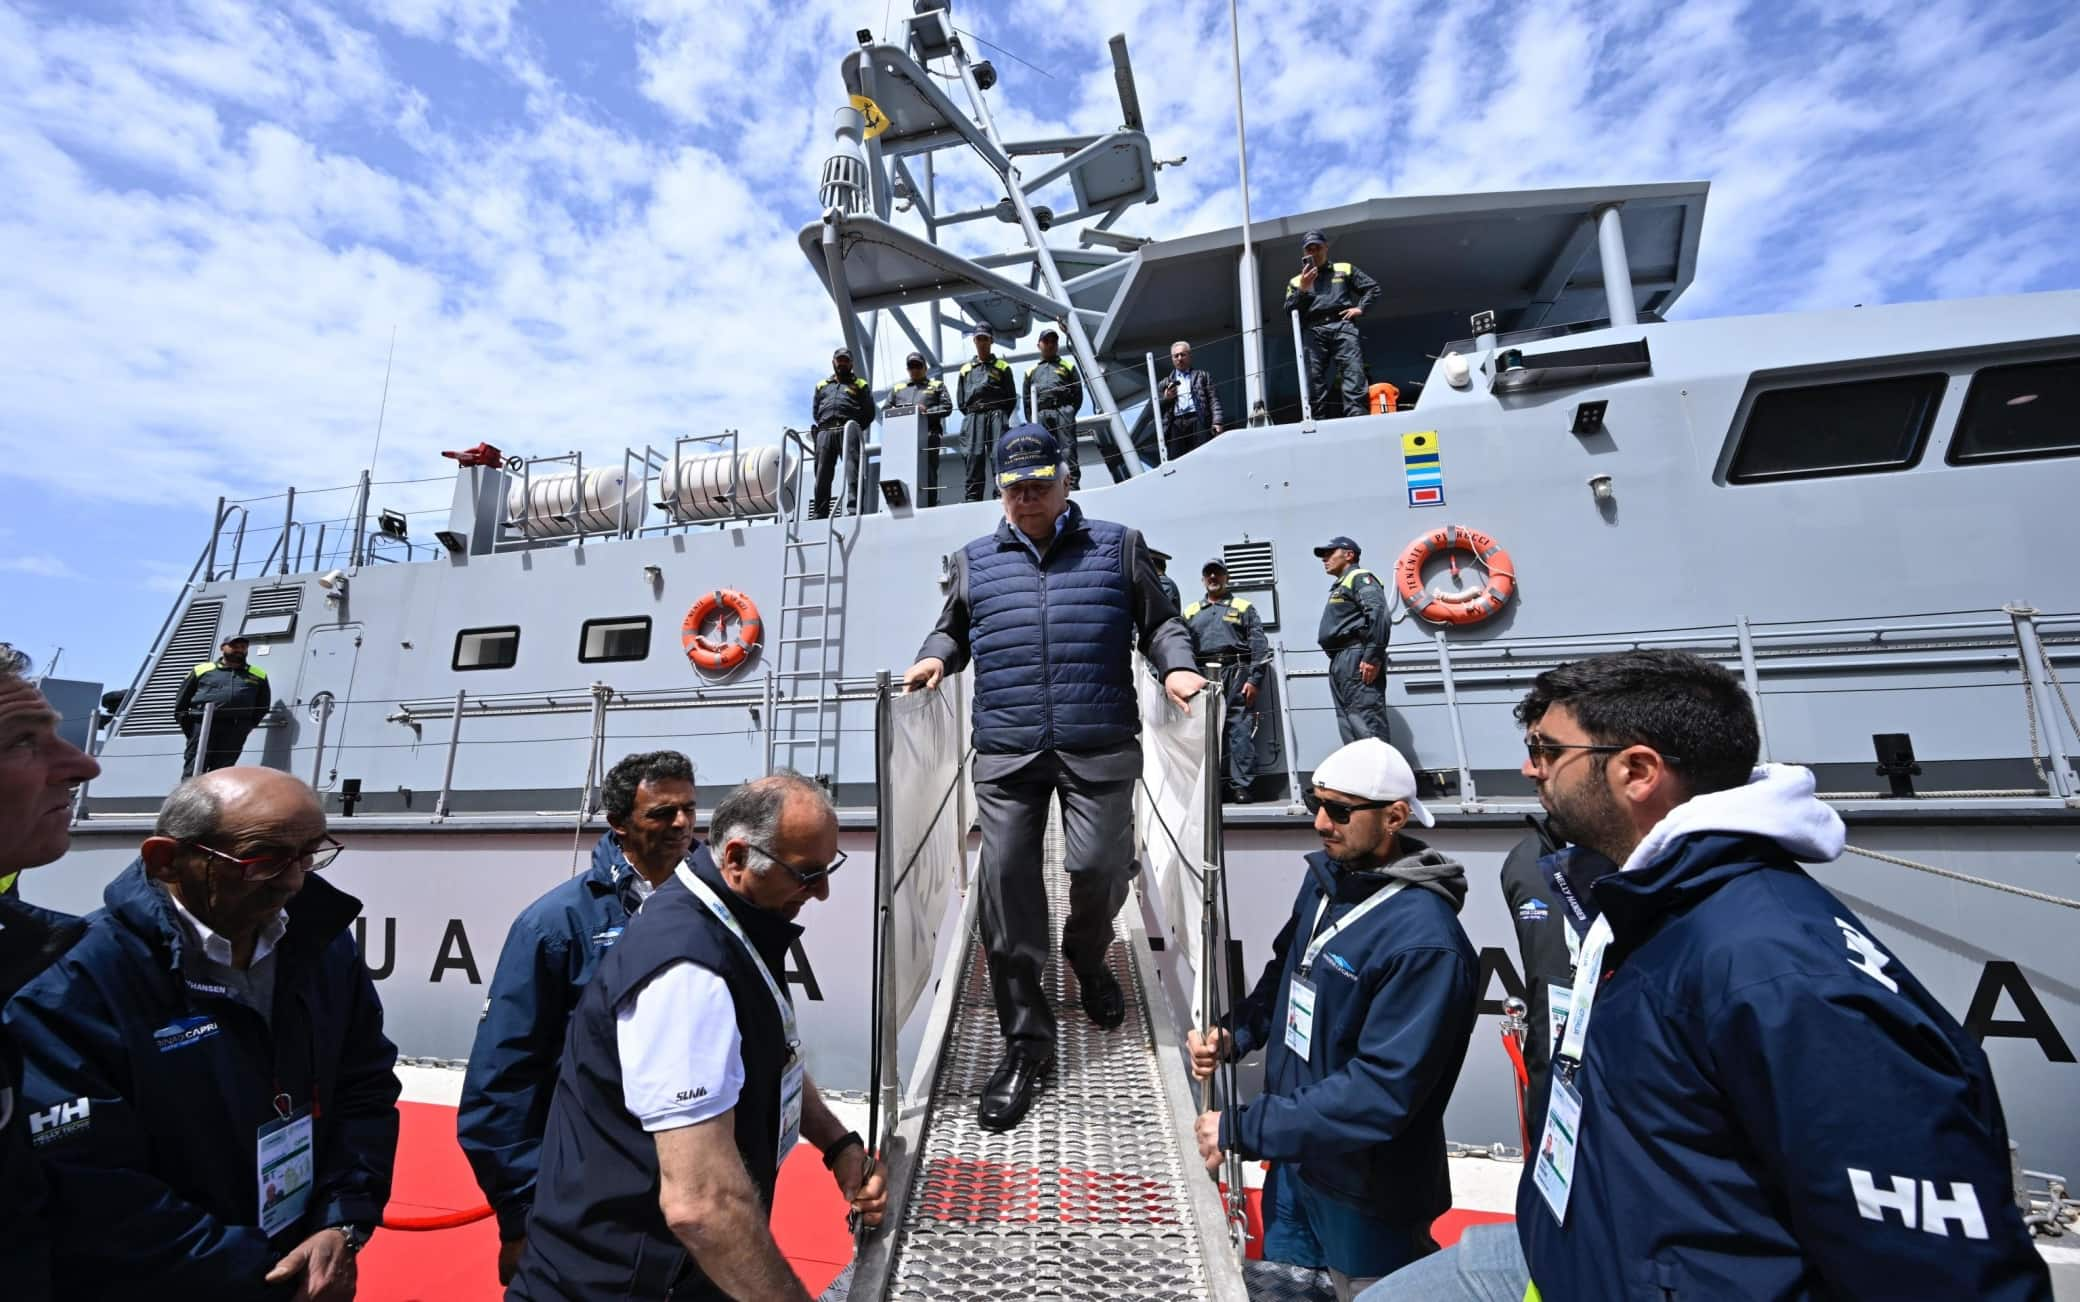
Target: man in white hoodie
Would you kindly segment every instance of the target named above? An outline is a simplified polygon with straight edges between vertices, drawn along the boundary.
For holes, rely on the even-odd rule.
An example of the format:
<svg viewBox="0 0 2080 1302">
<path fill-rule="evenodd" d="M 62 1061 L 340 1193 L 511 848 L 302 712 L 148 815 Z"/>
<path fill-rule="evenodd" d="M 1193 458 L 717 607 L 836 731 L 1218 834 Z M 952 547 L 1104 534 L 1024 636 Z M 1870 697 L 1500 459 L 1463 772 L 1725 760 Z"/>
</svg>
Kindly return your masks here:
<svg viewBox="0 0 2080 1302">
<path fill-rule="evenodd" d="M 1541 861 L 1572 926 L 1575 973 L 1565 1026 L 1553 1049 L 1547 1114 L 1519 1190 L 1516 1228 L 1533 1287 L 1503 1283 L 1503 1254 L 1428 1261 L 1392 1277 L 1366 1298 L 1890 1297 L 2050 1300 L 2050 1283 L 2011 1195 L 2006 1127 L 1985 1054 L 1859 918 L 1799 866 L 1839 856 L 1845 829 L 1804 768 L 1754 764 L 1759 747 L 1753 708 L 1738 678 L 1685 652 L 1635 651 L 1578 661 L 1540 674 L 1515 714 L 1526 730 L 1526 773 L 1571 849 Z"/>
</svg>

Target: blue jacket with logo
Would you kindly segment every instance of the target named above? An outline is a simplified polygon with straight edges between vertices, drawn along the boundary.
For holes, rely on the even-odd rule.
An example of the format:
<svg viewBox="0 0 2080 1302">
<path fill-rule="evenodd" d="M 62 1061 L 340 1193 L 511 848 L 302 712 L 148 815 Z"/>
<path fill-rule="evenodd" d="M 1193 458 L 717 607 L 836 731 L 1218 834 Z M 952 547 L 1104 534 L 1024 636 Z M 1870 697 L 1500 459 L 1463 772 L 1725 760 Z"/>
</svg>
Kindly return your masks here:
<svg viewBox="0 0 2080 1302">
<path fill-rule="evenodd" d="M 496 1213 L 502 1239 L 522 1238 L 533 1200 L 541 1147 L 570 1016 L 586 984 L 642 900 L 635 889 L 640 878 L 627 863 L 612 832 L 597 842 L 588 871 L 547 891 L 516 918 L 502 948 L 470 1056 L 457 1116 L 457 1138 L 487 1199 Z M 696 844 L 694 856 L 705 859 L 707 848 Z"/>
<path fill-rule="evenodd" d="M 388 1199 L 399 1126 L 394 1045 L 384 1036 L 382 1008 L 349 926 L 362 905 L 315 874 L 287 906 L 288 928 L 278 946 L 271 1025 L 250 1007 L 183 973 L 186 937 L 164 892 L 135 861 L 109 885 L 83 939 L 7 1004 L 4 1027 L 21 1053 L 31 1141 L 53 1176 L 56 1293 L 67 1300 L 191 1297 L 233 1302 L 290 1297 L 294 1287 L 262 1282 L 277 1261 L 311 1233 L 335 1224 L 375 1225 Z M 257 1142 L 261 1126 L 275 1117 L 277 1092 L 313 1114 L 314 1187 L 303 1219 L 270 1238 L 258 1228 Z"/>
<path fill-rule="evenodd" d="M 50 1192 L 29 1139 L 27 1113 L 22 1105 L 20 1061 L 9 1040 L 0 1035 L 0 1275 L 15 1302 L 48 1302 L 52 1297 L 50 1227 Z M 78 919 L 31 905 L 7 891 L 0 891 L 0 1004 L 77 942 L 85 927 Z"/>
<path fill-rule="evenodd" d="M 1320 851 L 1307 856 L 1308 873 L 1262 977 L 1231 1020 L 1237 1057 L 1266 1046 L 1263 1092 L 1256 1100 L 1221 1117 L 1221 1144 L 1247 1158 L 1296 1163 L 1304 1181 L 1387 1224 L 1424 1226 L 1451 1207 L 1443 1117 L 1470 1042 L 1479 999 L 1477 958 L 1456 916 L 1466 890 L 1463 868 L 1405 835 L 1400 859 L 1382 871 L 1347 872 Z M 1333 939 L 1317 958 L 1311 977 L 1317 996 L 1308 1058 L 1302 1060 L 1284 1041 L 1288 995 L 1309 942 L 1399 875 L 1412 883 Z M 1331 902 L 1316 925 L 1317 906 L 1326 894 Z"/>
<path fill-rule="evenodd" d="M 2050 1301 L 2049 1279 L 2012 1199 L 2006 1127 L 1985 1054 L 1850 909 L 1806 874 L 1796 860 L 1834 859 L 1843 845 L 1840 818 L 1814 797 L 1810 771 L 1767 765 L 1748 786 L 1696 798 L 1671 812 L 1620 870 L 1597 879 L 1589 893 L 1614 928 L 1579 1070 L 1579 1142 L 1564 1226 L 1556 1220 L 1528 1169 L 1519 1191 L 1517 1224 L 1533 1280 L 1549 1302 L 1634 1298 L 1954 1298 Z"/>
</svg>

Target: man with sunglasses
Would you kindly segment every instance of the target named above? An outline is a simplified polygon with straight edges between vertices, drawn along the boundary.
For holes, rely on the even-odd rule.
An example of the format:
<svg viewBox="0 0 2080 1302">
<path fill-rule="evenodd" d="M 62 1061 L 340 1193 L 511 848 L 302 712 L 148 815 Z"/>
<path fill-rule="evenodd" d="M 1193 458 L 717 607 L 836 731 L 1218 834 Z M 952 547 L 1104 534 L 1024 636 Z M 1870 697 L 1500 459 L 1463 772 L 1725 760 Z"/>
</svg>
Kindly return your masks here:
<svg viewBox="0 0 2080 1302">
<path fill-rule="evenodd" d="M 588 871 L 551 889 L 516 917 L 501 951 L 469 1060 L 457 1116 L 457 1136 L 499 1225 L 498 1280 L 510 1283 L 524 1244 L 548 1114 L 569 1019 L 584 988 L 641 904 L 688 859 L 706 863 L 709 851 L 694 838 L 697 798 L 692 762 L 675 750 L 629 754 L 609 769 L 600 789 L 610 832 L 598 842 Z"/>
<path fill-rule="evenodd" d="M 1076 974 L 1080 1003 L 1093 1024 L 1112 1030 L 1124 1021 L 1124 995 L 1108 964 L 1116 916 L 1135 870 L 1132 785 L 1142 770 L 1133 650 L 1138 644 L 1181 709 L 1203 688 L 1188 633 L 1162 589 L 1139 531 L 1086 517 L 1070 499 L 1066 452 L 1053 432 L 1030 423 L 1010 430 L 997 446 L 1004 521 L 954 555 L 955 574 L 938 622 L 903 678 L 908 689 L 931 689 L 972 660 L 976 669 L 973 713 L 974 777 L 981 831 L 980 923 L 1006 1055 L 984 1086 L 977 1117 L 982 1128 L 1000 1132 L 1018 1125 L 1054 1060 L 1056 1025 L 1043 980 L 1050 955 L 1049 909 L 1042 869 L 1042 840 L 1051 803 L 1061 802 L 1070 906 L 1062 927 L 1061 954 Z"/>
<path fill-rule="evenodd" d="M 1546 1117 L 1518 1193 L 1516 1228 L 1536 1291 L 1554 1299 L 1643 1296 L 2050 1299 L 2050 1283 L 2011 1194 L 2006 1125 L 1984 1052 L 1854 913 L 1799 865 L 1838 858 L 1846 831 L 1804 767 L 1756 763 L 1760 740 L 1752 703 L 1736 675 L 1682 651 L 1642 650 L 1588 658 L 1541 673 L 1515 712 L 1528 737 L 1525 770 L 1559 834 L 1619 868 L 1553 878 L 1579 937 L 1567 1020 L 1553 1049 Z M 1380 1298 L 1528 1297 L 1494 1260 L 1495 1274 L 1460 1269 L 1457 1285 L 1428 1277 L 1432 1261 L 1385 1285 Z"/>
<path fill-rule="evenodd" d="M 714 812 L 709 856 L 687 856 L 644 902 L 579 998 L 562 1054 L 525 1243 L 509 1299 L 671 1298 L 676 1302 L 718 1302 L 730 1298 L 807 1302 L 807 1295 L 773 1239 L 770 1217 L 778 1169 L 798 1138 L 816 1146 L 852 1209 L 870 1226 L 880 1223 L 886 1191 L 859 1138 L 831 1113 L 804 1069 L 803 1049 L 782 975 L 804 905 L 829 898 L 829 877 L 843 865 L 835 810 L 820 786 L 796 773 L 783 772 L 745 784 Z"/>
<path fill-rule="evenodd" d="M 1343 746 L 1315 769 L 1306 799 L 1324 848 L 1311 856 L 1291 914 L 1253 991 L 1221 1027 L 1187 1036 L 1194 1074 L 1206 1080 L 1221 1062 L 1266 1048 L 1262 1094 L 1241 1108 L 1202 1114 L 1196 1126 L 1201 1156 L 1212 1169 L 1228 1151 L 1274 1163 L 1264 1194 L 1266 1259 L 1328 1270 L 1339 1301 L 1437 1248 L 1428 1226 L 1451 1206 L 1443 1118 L 1473 1032 L 1479 996 L 1478 960 L 1457 918 L 1467 890 L 1463 866 L 1404 832 L 1409 822 L 1433 826 L 1406 760 L 1388 743 L 1366 737 Z"/>
<path fill-rule="evenodd" d="M 59 1192 L 53 1265 L 57 1296 L 71 1299 L 304 1297 L 343 1302 L 355 1296 L 355 1254 L 378 1223 L 389 1194 L 398 1130 L 395 1048 L 382 1032 L 383 1011 L 350 927 L 361 903 L 316 875 L 339 855 L 314 792 L 289 774 L 232 767 L 187 780 L 166 799 L 137 859 L 109 885 L 83 939 L 6 1006 L 5 1030 L 23 1054 L 30 1135 Z"/>
<path fill-rule="evenodd" d="M 79 920 L 28 904 L 15 892 L 18 873 L 56 861 L 69 847 L 72 806 L 79 785 L 99 775 L 98 762 L 58 734 L 59 717 L 35 684 L 24 677 L 25 658 L 5 643 L 0 643 L 0 1004 L 77 942 L 85 930 Z M 4 1036 L 0 1036 L 0 1278 L 19 1302 L 47 1302 L 52 1296 L 47 1190 L 29 1140 L 27 1116 L 20 1103 L 20 1064 Z"/>
</svg>

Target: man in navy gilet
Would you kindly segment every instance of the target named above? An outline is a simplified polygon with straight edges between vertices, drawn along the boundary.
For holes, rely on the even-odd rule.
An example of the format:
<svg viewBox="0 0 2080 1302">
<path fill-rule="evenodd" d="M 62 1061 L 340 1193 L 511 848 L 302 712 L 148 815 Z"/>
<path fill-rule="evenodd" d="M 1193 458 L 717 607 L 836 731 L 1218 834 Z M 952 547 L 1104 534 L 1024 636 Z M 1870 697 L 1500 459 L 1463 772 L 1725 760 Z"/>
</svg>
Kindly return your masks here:
<svg viewBox="0 0 2080 1302">
<path fill-rule="evenodd" d="M 1142 766 L 1131 651 L 1139 645 L 1181 708 L 1203 687 L 1187 632 L 1165 594 L 1139 531 L 1086 517 L 1069 499 L 1066 458 L 1054 434 L 1031 423 L 1009 430 L 997 444 L 998 483 L 1006 520 L 956 554 L 956 572 L 941 617 L 904 679 L 910 689 L 936 687 L 944 675 L 975 662 L 974 775 L 981 829 L 981 923 L 998 1017 L 1009 1051 L 984 1088 L 978 1118 L 984 1129 L 1009 1130 L 1025 1115 L 1041 1077 L 1053 1064 L 1056 1027 L 1042 980 L 1049 955 L 1048 904 L 1042 874 L 1042 840 L 1050 801 L 1061 799 L 1071 906 L 1063 927 L 1062 953 L 1076 973 L 1081 1004 L 1094 1023 L 1111 1030 L 1124 1020 L 1123 994 L 1107 964 L 1115 917 L 1134 871 L 1132 788 Z"/>
<path fill-rule="evenodd" d="M 784 770 L 743 785 L 716 808 L 707 854 L 690 854 L 651 894 L 600 963 L 572 1016 L 542 1147 L 533 1211 L 508 1300 L 575 1302 L 630 1300 L 808 1302 L 808 1295 L 774 1241 L 770 1221 L 778 1170 L 798 1138 L 818 1148 L 843 1195 L 868 1226 L 879 1224 L 886 1203 L 883 1176 L 869 1172 L 863 1143 L 829 1110 L 806 1071 L 792 1003 L 782 976 L 789 951 L 803 930 L 793 921 L 807 903 L 829 898 L 829 876 L 843 865 L 835 811 L 820 786 Z"/>
</svg>

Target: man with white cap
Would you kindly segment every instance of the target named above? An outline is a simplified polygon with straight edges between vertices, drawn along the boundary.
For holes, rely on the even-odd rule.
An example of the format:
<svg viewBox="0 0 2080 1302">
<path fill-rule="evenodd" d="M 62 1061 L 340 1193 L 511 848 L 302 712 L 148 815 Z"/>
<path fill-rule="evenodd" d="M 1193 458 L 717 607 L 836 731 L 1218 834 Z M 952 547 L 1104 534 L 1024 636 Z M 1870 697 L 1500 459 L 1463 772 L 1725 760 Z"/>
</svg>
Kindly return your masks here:
<svg viewBox="0 0 2080 1302">
<path fill-rule="evenodd" d="M 1478 960 L 1456 916 L 1467 892 L 1463 866 L 1402 831 L 1410 822 L 1432 827 L 1406 760 L 1388 743 L 1366 737 L 1345 745 L 1320 764 L 1306 799 L 1324 848 L 1310 855 L 1292 913 L 1253 992 L 1220 1027 L 1188 1036 L 1194 1074 L 1204 1080 L 1221 1060 L 1266 1048 L 1262 1094 L 1242 1107 L 1200 1115 L 1197 1132 L 1201 1156 L 1213 1168 L 1227 1151 L 1274 1163 L 1264 1193 L 1265 1258 L 1328 1270 L 1340 1302 L 1382 1277 L 1435 1250 L 1429 1224 L 1451 1206 L 1443 1118 L 1474 1028 L 1479 996 Z"/>
</svg>

